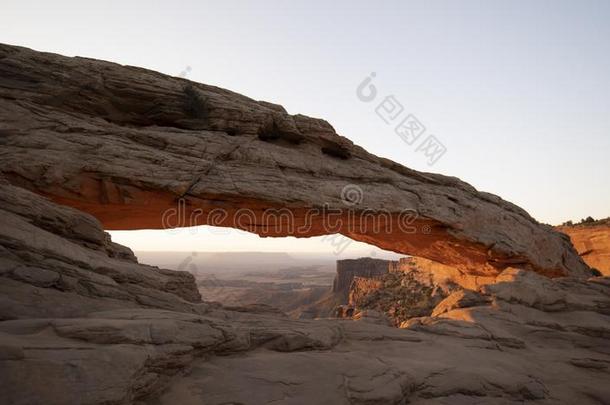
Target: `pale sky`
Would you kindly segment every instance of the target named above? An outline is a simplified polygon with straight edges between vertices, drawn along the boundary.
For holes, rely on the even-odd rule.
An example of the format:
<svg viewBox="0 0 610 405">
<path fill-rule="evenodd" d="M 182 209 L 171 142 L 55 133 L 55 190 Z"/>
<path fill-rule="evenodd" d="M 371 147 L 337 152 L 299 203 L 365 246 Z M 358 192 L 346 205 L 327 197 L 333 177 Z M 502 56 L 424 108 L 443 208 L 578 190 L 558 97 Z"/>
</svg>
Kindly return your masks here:
<svg viewBox="0 0 610 405">
<path fill-rule="evenodd" d="M 481 190 L 491 192 L 519 205 L 541 222 L 556 224 L 570 219 L 610 217 L 610 1 L 395 1 L 378 2 L 340 1 L 233 1 L 134 2 L 122 1 L 0 1 L 0 42 L 73 56 L 79 55 L 148 68 L 176 76 L 185 71 L 188 79 L 227 88 L 257 99 L 280 103 L 289 111 L 327 119 L 338 132 L 377 155 L 387 157 L 414 169 L 456 176 Z M 262 239 L 237 232 L 227 235 L 212 235 L 205 228 L 197 233 L 112 232 L 114 239 L 137 250 L 225 250 L 244 245 L 244 250 L 293 250 L 296 244 L 290 239 Z M 371 72 L 377 73 L 374 82 L 381 96 L 394 95 L 408 113 L 413 114 L 448 148 L 446 154 L 431 168 L 424 155 L 405 143 L 374 112 L 375 105 L 362 102 L 356 96 L 356 87 Z M 299 250 L 328 250 L 328 241 L 299 241 Z"/>
</svg>

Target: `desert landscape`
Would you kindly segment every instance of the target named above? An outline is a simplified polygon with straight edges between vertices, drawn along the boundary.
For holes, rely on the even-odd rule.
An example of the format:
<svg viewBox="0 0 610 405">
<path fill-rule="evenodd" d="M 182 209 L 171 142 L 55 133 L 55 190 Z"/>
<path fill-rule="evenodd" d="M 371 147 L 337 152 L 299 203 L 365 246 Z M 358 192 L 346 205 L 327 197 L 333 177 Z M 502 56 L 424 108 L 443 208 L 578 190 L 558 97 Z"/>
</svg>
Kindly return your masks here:
<svg viewBox="0 0 610 405">
<path fill-rule="evenodd" d="M 0 343 L 0 405 L 468 405 L 473 404 L 610 405 L 610 120 L 610 3 L 601 1 L 427 2 L 244 2 L 95 2 L 5 0 L 0 17 Z"/>
<path fill-rule="evenodd" d="M 0 45 L 1 232 L 0 396 L 7 404 L 252 404 L 279 403 L 310 404 L 495 403 L 598 404 L 610 401 L 610 287 L 608 255 L 610 228 L 607 220 L 553 227 L 537 222 L 522 209 L 494 195 L 480 192 L 456 178 L 419 172 L 371 154 L 341 136 L 325 121 L 288 113 L 279 105 L 256 101 L 230 91 L 141 69 L 85 58 L 71 58 L 9 45 Z M 201 254 L 195 261 L 164 270 L 170 253 L 138 253 L 112 241 L 106 230 L 161 228 L 164 212 L 181 202 L 192 226 L 206 224 L 236 228 L 267 236 L 310 236 L 339 233 L 404 255 L 398 260 L 373 258 L 298 260 L 288 254 Z M 354 204 L 342 193 L 347 184 L 359 187 L 363 198 Z M 401 214 L 406 206 L 419 214 L 404 221 Z M 242 208 L 248 209 L 246 222 L 239 215 Z M 336 223 L 326 222 L 334 211 Z M 283 209 L 289 216 L 275 216 Z"/>
</svg>

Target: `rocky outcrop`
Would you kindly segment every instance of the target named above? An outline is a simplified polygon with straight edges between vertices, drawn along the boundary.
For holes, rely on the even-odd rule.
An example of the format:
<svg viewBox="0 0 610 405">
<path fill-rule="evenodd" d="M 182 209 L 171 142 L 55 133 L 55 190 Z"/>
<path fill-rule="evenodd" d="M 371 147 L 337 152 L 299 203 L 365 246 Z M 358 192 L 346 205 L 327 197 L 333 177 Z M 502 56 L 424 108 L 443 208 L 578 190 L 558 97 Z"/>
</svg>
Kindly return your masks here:
<svg viewBox="0 0 610 405">
<path fill-rule="evenodd" d="M 289 403 L 376 404 L 472 404 L 514 404 L 523 403 L 558 404 L 595 404 L 609 402 L 610 390 L 606 382 L 610 368 L 610 352 L 607 344 L 610 331 L 609 279 L 597 278 L 586 281 L 571 279 L 548 279 L 529 272 L 507 268 L 498 278 L 497 283 L 481 287 L 480 291 L 462 290 L 452 294 L 438 305 L 434 316 L 415 318 L 404 323 L 400 329 L 383 326 L 383 316 L 370 310 L 354 317 L 358 321 L 339 321 L 343 340 L 330 349 L 305 352 L 252 351 L 240 356 L 221 356 L 195 361 L 188 376 L 175 378 L 159 399 L 160 404 L 240 403 L 259 404 L 280 400 Z"/>
<path fill-rule="evenodd" d="M 8 180 L 0 180 L 0 397 L 3 403 L 60 405 L 272 403 L 393 404 L 491 403 L 596 404 L 609 402 L 610 280 L 606 277 L 582 278 L 589 271 L 572 249 L 567 238 L 532 220 L 524 212 L 499 198 L 478 192 L 455 179 L 414 172 L 364 152 L 333 132 L 324 122 L 286 114 L 280 107 L 254 101 L 230 92 L 139 69 L 79 58 L 70 59 L 8 46 L 0 46 L 0 171 Z M 340 206 L 337 194 L 346 181 L 358 183 L 376 206 L 396 208 L 415 200 L 420 216 L 415 226 L 431 225 L 431 233 L 412 236 L 367 234 L 343 228 L 340 232 L 396 250 L 443 258 L 445 268 L 414 280 L 431 282 L 432 289 L 450 285 L 456 288 L 426 316 L 408 319 L 398 328 L 386 327 L 383 313 L 369 309 L 350 320 L 292 320 L 261 306 L 228 309 L 201 301 L 192 275 L 139 264 L 129 249 L 113 243 L 102 228 L 136 228 L 156 223 L 161 212 L 183 197 L 190 213 L 196 207 L 249 207 L 254 210 L 285 205 L 296 211 L 327 201 Z M 534 272 L 507 267 L 511 263 L 549 275 L 571 274 L 575 277 L 548 278 Z M 256 218 L 242 227 L 264 224 Z M 265 225 L 251 230 L 265 234 Z M 486 276 L 472 281 L 462 276 Z M 459 292 L 469 282 L 473 289 Z"/>
<path fill-rule="evenodd" d="M 610 276 L 610 220 L 606 220 L 605 224 L 595 225 L 587 225 L 565 226 L 558 227 L 558 230 L 568 235 L 579 254 L 589 266 L 596 269 L 604 275 Z"/>
<path fill-rule="evenodd" d="M 244 307 L 226 310 L 217 305 L 202 302 L 192 275 L 186 272 L 166 270 L 139 264 L 129 249 L 113 243 L 94 217 L 71 208 L 57 205 L 48 199 L 0 181 L 0 399 L 7 404 L 118 404 L 131 403 L 158 395 L 174 375 L 179 375 L 196 359 L 216 353 L 226 354 L 258 348 L 282 351 L 328 349 L 337 343 L 342 335 L 339 327 L 330 323 L 306 324 L 292 321 L 271 309 L 259 307 Z"/>
<path fill-rule="evenodd" d="M 508 269 L 478 290 L 451 294 L 434 308 L 433 315 L 410 319 L 400 329 L 387 326 L 384 314 L 373 310 L 359 311 L 352 320 L 293 320 L 258 307 L 231 310 L 197 301 L 194 279 L 186 273 L 166 271 L 136 263 L 128 250 L 111 243 L 93 217 L 5 183 L 0 186 L 0 253 L 2 316 L 0 323 L 0 398 L 7 404 L 87 405 L 100 404 L 207 404 L 230 403 L 264 404 L 283 399 L 295 403 L 371 404 L 382 403 L 521 403 L 534 400 L 541 404 L 573 403 L 592 404 L 606 403 L 610 397 L 607 382 L 610 365 L 610 279 L 601 277 L 585 280 L 573 278 L 550 279 L 527 271 Z"/>
<path fill-rule="evenodd" d="M 11 182 L 93 215 L 108 229 L 134 229 L 207 224 L 235 227 L 266 236 L 310 236 L 337 233 L 387 249 L 434 260 L 473 274 L 495 276 L 506 267 L 516 266 L 552 276 L 571 275 L 582 277 L 591 273 L 572 247 L 569 239 L 533 219 L 524 210 L 489 193 L 480 192 L 456 178 L 415 171 L 370 154 L 339 135 L 326 121 L 287 113 L 281 106 L 257 101 L 229 91 L 142 69 L 79 57 L 71 58 L 0 44 L 0 171 Z"/>
<path fill-rule="evenodd" d="M 344 306 L 341 317 L 356 319 L 361 312 L 374 311 L 378 312 L 388 319 L 391 324 L 398 325 L 417 317 L 429 316 L 436 317 L 454 308 L 462 308 L 494 303 L 496 298 L 504 296 L 504 289 L 520 289 L 519 293 L 529 297 L 526 305 L 536 307 L 542 305 L 535 297 L 546 295 L 545 302 L 550 306 L 544 310 L 550 311 L 553 305 L 563 308 L 561 301 L 567 298 L 565 294 L 553 294 L 557 287 L 543 278 L 528 278 L 522 270 L 507 270 L 497 277 L 478 277 L 465 274 L 456 269 L 424 259 L 411 257 L 390 262 L 390 273 L 372 279 L 356 277 L 350 287 L 348 305 Z M 571 298 L 573 306 L 576 302 L 576 298 Z M 536 289 L 546 289 L 544 293 Z M 350 313 L 345 313 L 348 308 Z M 520 286 L 528 286 L 527 289 Z"/>
<path fill-rule="evenodd" d="M 435 307 L 453 291 L 464 288 L 477 288 L 484 281 L 495 282 L 495 278 L 484 278 L 463 274 L 456 269 L 424 259 L 410 257 L 389 262 L 389 272 L 374 278 L 355 277 L 350 286 L 349 292 L 348 307 L 352 309 L 352 319 L 364 312 L 376 311 L 382 314 L 393 324 L 397 326 L 410 318 L 431 315 Z"/>
<path fill-rule="evenodd" d="M 430 315 L 437 304 L 449 294 L 438 286 L 418 281 L 413 273 L 392 273 L 384 276 L 375 283 L 365 282 L 355 282 L 350 290 L 349 305 L 355 309 L 354 315 L 361 311 L 373 310 L 383 313 L 396 327 L 410 318 Z"/>
<path fill-rule="evenodd" d="M 462 271 L 459 269 L 426 259 L 417 257 L 406 257 L 390 263 L 390 273 L 398 273 L 409 274 L 421 284 L 434 285 L 438 286 L 447 291 L 456 285 L 462 288 L 475 290 L 483 285 L 495 282 L 495 277 L 475 275 Z"/>
<path fill-rule="evenodd" d="M 110 309 L 151 307 L 196 312 L 205 311 L 193 277 L 190 273 L 166 270 L 139 264 L 129 249 L 111 242 L 108 234 L 103 231 L 99 222 L 91 216 L 68 207 L 58 206 L 45 198 L 5 183 L 0 179 L 0 312 L 0 320 L 47 317 L 79 317 L 91 312 Z"/>
<path fill-rule="evenodd" d="M 357 306 L 360 301 L 374 292 L 379 290 L 384 287 L 384 277 L 371 278 L 361 277 L 355 277 L 350 286 L 348 300 L 348 306 Z"/>
<path fill-rule="evenodd" d="M 336 265 L 336 274 L 333 283 L 332 292 L 345 301 L 347 298 L 353 281 L 355 277 L 374 278 L 388 273 L 391 260 L 387 260 L 364 257 L 357 259 L 349 259 L 337 260 Z"/>
</svg>

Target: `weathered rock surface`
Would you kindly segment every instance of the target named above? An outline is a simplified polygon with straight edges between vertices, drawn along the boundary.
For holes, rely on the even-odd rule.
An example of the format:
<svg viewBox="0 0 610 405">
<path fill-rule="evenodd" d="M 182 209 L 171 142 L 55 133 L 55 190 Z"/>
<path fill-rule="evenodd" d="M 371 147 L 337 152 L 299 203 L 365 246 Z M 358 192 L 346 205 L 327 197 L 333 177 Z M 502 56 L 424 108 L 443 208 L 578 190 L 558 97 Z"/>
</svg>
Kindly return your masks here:
<svg viewBox="0 0 610 405">
<path fill-rule="evenodd" d="M 342 331 L 342 341 L 324 351 L 282 353 L 257 350 L 237 355 L 216 357 L 203 361 L 195 361 L 190 375 L 175 379 L 157 403 L 208 404 L 228 403 L 261 404 L 272 402 L 291 404 L 312 403 L 345 404 L 496 404 L 539 403 L 543 404 L 606 403 L 610 400 L 610 387 L 604 382 L 609 378 L 610 352 L 607 345 L 610 331 L 610 303 L 608 278 L 597 278 L 587 281 L 572 279 L 550 280 L 529 272 L 507 268 L 499 277 L 498 283 L 484 287 L 479 291 L 456 292 L 438 305 L 438 316 L 416 318 L 404 323 L 401 330 L 384 326 L 380 316 L 366 314 L 358 321 L 338 321 Z"/>
<path fill-rule="evenodd" d="M 458 291 L 466 295 L 470 291 L 477 290 L 484 285 L 496 283 L 497 278 L 488 276 L 477 276 L 465 273 L 456 268 L 437 263 L 423 258 L 409 257 L 394 261 L 388 261 L 389 272 L 378 275 L 368 275 L 364 270 L 361 276 L 355 277 L 350 285 L 347 304 L 342 311 L 337 311 L 337 316 L 354 318 L 364 311 L 380 311 L 385 317 L 389 318 L 392 324 L 397 325 L 413 317 L 428 316 L 432 314 L 438 304 L 453 292 Z M 345 313 L 348 308 L 350 314 Z"/>
<path fill-rule="evenodd" d="M 379 311 L 389 318 L 396 327 L 406 320 L 415 317 L 430 315 L 435 307 L 439 303 L 448 295 L 450 290 L 446 290 L 428 281 L 420 282 L 413 271 L 408 273 L 389 273 L 377 279 L 367 279 L 361 278 L 354 280 L 349 297 L 349 306 L 355 309 L 354 313 L 357 314 L 362 311 L 372 310 Z"/>
<path fill-rule="evenodd" d="M 598 270 L 605 276 L 610 276 L 610 225 L 610 221 L 607 221 L 609 224 L 603 225 L 586 225 L 566 226 L 558 227 L 558 230 L 568 235 L 580 255 L 589 266 Z"/>
<path fill-rule="evenodd" d="M 259 308 L 230 310 L 197 301 L 192 276 L 137 264 L 127 250 L 111 243 L 93 217 L 7 184 L 1 184 L 0 280 L 2 317 L 0 321 L 0 398 L 6 404 L 219 404 L 224 403 L 265 404 L 275 402 L 291 404 L 418 404 L 491 403 L 590 404 L 609 403 L 610 389 L 607 383 L 610 372 L 610 279 L 599 277 L 588 280 L 573 278 L 550 279 L 528 271 L 506 268 L 493 283 L 482 284 L 477 290 L 458 290 L 437 305 L 432 316 L 414 318 L 402 324 L 402 329 L 389 327 L 382 313 L 368 310 L 351 320 L 293 320 Z M 427 280 L 442 280 L 438 275 L 428 274 Z"/>
<path fill-rule="evenodd" d="M 352 306 L 356 306 L 359 302 L 372 293 L 384 288 L 384 282 L 385 280 L 378 277 L 377 278 L 355 277 L 351 284 L 348 299 L 348 305 Z"/>
<path fill-rule="evenodd" d="M 0 171 L 8 180 L 0 179 L 0 402 L 21 405 L 156 404 L 458 404 L 487 403 L 591 404 L 610 403 L 610 279 L 603 277 L 583 278 L 589 270 L 580 260 L 565 237 L 535 222 L 520 209 L 450 178 L 415 172 L 370 155 L 336 135 L 325 122 L 286 114 L 281 108 L 209 86 L 192 84 L 148 71 L 79 58 L 71 59 L 0 45 Z M 151 224 L 179 197 L 186 197 L 191 207 L 291 207 L 296 211 L 326 201 L 340 206 L 338 194 L 346 182 L 360 184 L 373 205 L 396 210 L 405 201 L 415 200 L 421 216 L 417 225 L 434 225 L 428 237 L 381 236 L 341 231 L 395 250 L 444 258 L 446 267 L 421 277 L 442 288 L 451 281 L 456 289 L 434 308 L 431 315 L 407 320 L 398 329 L 384 325 L 384 314 L 368 310 L 355 320 L 292 320 L 260 306 L 228 309 L 201 301 L 192 275 L 138 264 L 130 250 L 112 242 L 101 226 L 135 228 Z M 574 277 L 547 278 L 535 272 L 515 269 L 509 263 L 550 275 L 570 274 Z M 16 185 L 50 196 L 54 202 Z"/>
<path fill-rule="evenodd" d="M 287 113 L 281 106 L 256 101 L 229 91 L 142 69 L 79 57 L 71 58 L 0 44 L 0 157 L 3 163 L 0 170 L 10 182 L 51 197 L 54 201 L 86 211 L 100 220 L 105 229 L 131 229 L 208 224 L 236 227 L 267 236 L 282 235 L 309 236 L 337 233 L 384 248 L 448 264 L 469 273 L 495 276 L 506 267 L 517 266 L 552 276 L 571 275 L 586 276 L 591 274 L 566 237 L 532 219 L 524 210 L 489 193 L 480 192 L 456 178 L 415 171 L 370 154 L 337 134 L 326 121 Z M 287 209 L 290 220 L 283 220 L 272 210 Z"/>
<path fill-rule="evenodd" d="M 131 307 L 149 307 L 180 310 L 188 312 L 200 312 L 205 310 L 191 273 L 166 270 L 139 264 L 129 249 L 112 242 L 97 220 L 89 215 L 68 207 L 58 206 L 45 198 L 5 183 L 0 179 L 0 303 L 0 320 L 23 318 L 54 317 L 78 317 L 93 311 Z"/>
<path fill-rule="evenodd" d="M 474 275 L 460 270 L 460 269 L 422 258 L 416 257 L 406 257 L 390 263 L 390 272 L 393 273 L 411 274 L 414 279 L 423 284 L 432 285 L 437 286 L 446 291 L 457 285 L 462 288 L 475 290 L 484 285 L 495 282 L 496 278 L 491 276 L 486 276 Z"/>
<path fill-rule="evenodd" d="M 333 283 L 332 291 L 343 299 L 347 299 L 352 282 L 356 277 L 371 278 L 383 275 L 388 273 L 391 261 L 387 260 L 370 258 L 366 257 L 367 258 L 337 260 L 336 265 L 336 274 Z"/>
</svg>

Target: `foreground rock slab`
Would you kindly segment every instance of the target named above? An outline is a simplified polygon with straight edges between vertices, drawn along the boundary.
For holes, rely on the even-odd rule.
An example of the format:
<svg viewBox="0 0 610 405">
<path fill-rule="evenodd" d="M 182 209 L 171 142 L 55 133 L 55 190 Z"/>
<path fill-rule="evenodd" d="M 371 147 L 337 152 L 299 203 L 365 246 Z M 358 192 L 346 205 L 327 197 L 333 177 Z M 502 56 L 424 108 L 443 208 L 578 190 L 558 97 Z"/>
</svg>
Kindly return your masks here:
<svg viewBox="0 0 610 405">
<path fill-rule="evenodd" d="M 365 321 L 318 320 L 296 321 L 274 315 L 254 314 L 213 309 L 204 315 L 145 308 L 94 312 L 83 318 L 22 319 L 0 322 L 0 392 L 9 404 L 119 404 L 130 403 L 175 404 L 265 404 L 273 402 L 289 404 L 418 404 L 522 403 L 531 401 L 542 404 L 600 404 L 610 400 L 608 381 L 610 374 L 610 280 L 601 277 L 585 281 L 570 279 L 549 280 L 520 270 L 506 270 L 497 283 L 488 285 L 464 300 L 448 297 L 439 316 L 414 318 L 398 329 Z"/>
<path fill-rule="evenodd" d="M 597 278 L 586 282 L 570 279 L 552 281 L 518 270 L 506 270 L 495 284 L 486 286 L 479 292 L 458 293 L 462 298 L 449 296 L 439 307 L 439 316 L 416 318 L 404 324 L 402 330 L 363 321 L 340 321 L 344 339 L 329 350 L 283 353 L 260 349 L 236 355 L 214 357 L 194 362 L 189 375 L 174 379 L 156 403 L 209 404 L 232 403 L 257 404 L 274 403 L 294 404 L 309 403 L 332 404 L 515 404 L 527 402 L 544 404 L 607 403 L 610 398 L 610 387 L 605 383 L 610 375 L 610 285 L 607 278 Z"/>
</svg>

